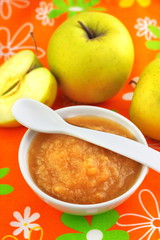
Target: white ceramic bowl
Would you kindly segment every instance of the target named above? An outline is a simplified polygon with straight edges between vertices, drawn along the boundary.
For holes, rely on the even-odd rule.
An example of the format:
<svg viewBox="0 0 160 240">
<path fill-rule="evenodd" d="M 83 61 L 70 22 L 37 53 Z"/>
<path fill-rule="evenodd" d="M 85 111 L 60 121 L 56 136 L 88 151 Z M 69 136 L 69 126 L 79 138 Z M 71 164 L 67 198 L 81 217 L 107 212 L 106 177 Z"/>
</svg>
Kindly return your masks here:
<svg viewBox="0 0 160 240">
<path fill-rule="evenodd" d="M 37 186 L 33 180 L 29 171 L 28 162 L 28 150 L 33 139 L 38 132 L 33 131 L 29 129 L 25 134 L 21 142 L 19 150 L 19 165 L 23 176 L 26 181 L 31 188 L 40 198 L 53 207 L 67 213 L 79 215 L 89 215 L 98 214 L 114 208 L 119 205 L 132 195 L 135 191 L 140 185 L 144 179 L 149 169 L 145 166 L 143 166 L 140 174 L 134 185 L 126 192 L 120 196 L 112 200 L 106 202 L 95 204 L 75 204 L 61 201 L 54 198 L 50 196 L 45 193 Z M 68 107 L 62 108 L 56 111 L 64 118 L 67 118 L 75 116 L 79 116 L 88 115 L 97 116 L 105 118 L 110 119 L 120 124 L 130 131 L 140 143 L 147 145 L 146 141 L 143 135 L 137 127 L 130 121 L 128 119 L 117 113 L 100 107 L 90 106 L 72 106 Z"/>
</svg>

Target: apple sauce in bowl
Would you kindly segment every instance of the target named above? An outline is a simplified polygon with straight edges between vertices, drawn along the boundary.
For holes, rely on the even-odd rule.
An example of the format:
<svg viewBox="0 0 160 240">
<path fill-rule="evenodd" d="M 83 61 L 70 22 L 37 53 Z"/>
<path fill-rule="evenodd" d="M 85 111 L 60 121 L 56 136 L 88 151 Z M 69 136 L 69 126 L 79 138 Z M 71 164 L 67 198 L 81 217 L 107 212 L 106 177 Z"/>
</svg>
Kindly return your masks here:
<svg viewBox="0 0 160 240">
<path fill-rule="evenodd" d="M 134 183 L 138 177 L 142 167 L 141 164 L 123 156 L 80 139 L 71 136 L 60 134 L 49 134 L 39 133 L 33 141 L 29 150 L 29 166 L 32 177 L 37 185 L 45 192 L 51 196 L 60 200 L 72 203 L 81 204 L 93 204 L 108 201 L 119 196 L 128 190 Z M 89 116 L 79 116 L 66 119 L 67 122 L 79 126 L 120 135 L 133 139 L 135 139 L 130 132 L 120 125 L 110 120 L 104 118 Z"/>
<path fill-rule="evenodd" d="M 29 129 L 25 134 L 21 142 L 19 150 L 19 163 L 22 174 L 29 185 L 38 196 L 53 207 L 68 213 L 80 215 L 89 215 L 101 213 L 117 206 L 123 202 L 132 195 L 142 182 L 148 171 L 147 167 L 125 157 L 105 149 L 71 136 L 60 134 L 46 134 L 33 131 Z M 91 106 L 73 106 L 56 110 L 60 115 L 70 123 L 79 126 L 112 133 L 121 135 L 133 139 L 147 145 L 145 138 L 136 126 L 126 118 L 117 113 L 103 108 Z"/>
</svg>

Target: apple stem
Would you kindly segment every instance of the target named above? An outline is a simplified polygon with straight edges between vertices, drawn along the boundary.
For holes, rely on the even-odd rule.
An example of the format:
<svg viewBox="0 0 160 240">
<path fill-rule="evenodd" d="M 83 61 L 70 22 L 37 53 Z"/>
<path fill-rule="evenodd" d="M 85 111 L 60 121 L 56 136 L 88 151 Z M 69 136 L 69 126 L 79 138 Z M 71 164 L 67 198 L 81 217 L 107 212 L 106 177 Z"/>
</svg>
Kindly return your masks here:
<svg viewBox="0 0 160 240">
<path fill-rule="evenodd" d="M 137 82 L 133 80 L 132 79 L 129 83 L 129 85 L 133 85 L 134 89 L 137 85 Z"/>
<path fill-rule="evenodd" d="M 78 22 L 85 31 L 87 34 L 90 40 L 91 39 L 92 39 L 96 37 L 95 33 L 89 28 L 88 27 L 84 25 L 85 24 L 80 21 L 78 21 Z"/>
<path fill-rule="evenodd" d="M 37 46 L 34 36 L 33 32 L 30 32 L 31 37 L 33 41 L 35 48 L 37 58 L 38 56 L 38 51 L 37 48 L 38 50 Z"/>
</svg>

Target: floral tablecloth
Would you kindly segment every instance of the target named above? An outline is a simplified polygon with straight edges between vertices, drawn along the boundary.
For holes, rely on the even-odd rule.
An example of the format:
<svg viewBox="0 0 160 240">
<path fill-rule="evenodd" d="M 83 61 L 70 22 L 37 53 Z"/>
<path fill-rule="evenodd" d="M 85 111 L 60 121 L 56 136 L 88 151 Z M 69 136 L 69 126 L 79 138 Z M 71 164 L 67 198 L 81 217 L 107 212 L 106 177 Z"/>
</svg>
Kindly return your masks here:
<svg viewBox="0 0 160 240">
<path fill-rule="evenodd" d="M 0 128 L 0 239 L 12 239 L 21 240 L 25 239 L 36 240 L 128 240 L 160 240 L 160 174 L 152 170 L 150 170 L 142 185 L 139 188 L 128 200 L 117 208 L 96 216 L 73 216 L 59 211 L 49 206 L 36 196 L 34 192 L 28 187 L 21 174 L 19 169 L 17 156 L 19 144 L 27 128 L 21 127 L 16 128 Z M 34 37 L 38 47 L 38 57 L 44 65 L 48 68 L 46 52 L 48 42 L 51 35 L 58 26 L 69 17 L 81 11 L 102 11 L 113 15 L 120 19 L 128 29 L 132 37 L 135 48 L 135 63 L 130 77 L 120 92 L 113 98 L 103 103 L 96 105 L 101 107 L 113 110 L 129 118 L 129 109 L 134 90 L 135 84 L 144 68 L 150 61 L 159 56 L 160 48 L 160 0 L 92 0 L 88 1 L 82 0 L 57 0 L 53 1 L 49 0 L 0 0 L 0 63 L 21 49 L 30 49 L 35 50 L 33 41 L 30 36 L 30 32 L 34 32 Z M 57 99 L 52 107 L 56 109 L 66 106 L 80 104 L 72 101 L 65 97 L 61 91 L 58 91 Z M 150 139 L 146 137 L 148 144 L 155 149 L 160 150 L 160 142 Z M 47 17 L 49 13 L 52 18 Z M 123 47 L 125 52 L 125 46 L 121 46 Z"/>
</svg>

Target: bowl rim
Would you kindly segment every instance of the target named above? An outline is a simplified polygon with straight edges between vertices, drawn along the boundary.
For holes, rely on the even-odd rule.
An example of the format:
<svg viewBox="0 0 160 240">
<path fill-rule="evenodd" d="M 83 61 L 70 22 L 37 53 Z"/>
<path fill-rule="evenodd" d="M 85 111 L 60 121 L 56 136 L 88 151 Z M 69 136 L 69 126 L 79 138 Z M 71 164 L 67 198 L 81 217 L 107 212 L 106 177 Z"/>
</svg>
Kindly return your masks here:
<svg viewBox="0 0 160 240">
<path fill-rule="evenodd" d="M 29 172 L 29 168 L 26 169 L 27 163 L 27 151 L 29 147 L 28 147 L 24 152 L 24 150 L 26 146 L 26 142 L 27 138 L 31 138 L 31 140 L 34 138 L 34 137 L 38 132 L 28 129 L 25 133 L 20 143 L 18 154 L 18 160 L 20 169 L 23 176 L 25 180 L 32 190 L 43 199 L 47 201 L 57 205 L 62 206 L 65 208 L 80 209 L 78 210 L 85 209 L 91 209 L 101 207 L 106 207 L 110 205 L 115 205 L 121 202 L 131 196 L 134 192 L 141 184 L 145 177 L 148 172 L 148 167 L 143 165 L 140 174 L 139 172 L 139 176 L 133 185 L 125 192 L 121 195 L 111 200 L 99 203 L 91 204 L 81 204 L 66 202 L 55 198 L 42 191 L 36 184 L 32 178 L 30 173 Z M 77 105 L 73 106 L 70 106 L 61 108 L 57 110 L 56 111 L 63 117 L 67 112 L 67 115 L 69 111 L 85 110 L 86 111 L 92 110 L 103 111 L 107 116 L 106 112 L 107 113 L 112 117 L 107 119 L 109 119 L 116 118 L 121 120 L 129 126 L 134 129 L 134 133 L 137 132 L 138 136 L 141 141 L 139 141 L 147 146 L 147 142 L 144 136 L 138 128 L 128 119 L 122 115 L 118 113 L 108 109 L 101 107 L 86 105 Z M 77 116 L 77 114 L 72 114 L 73 116 Z M 29 146 L 31 145 L 32 140 L 28 145 Z M 26 156 L 25 162 L 24 159 L 24 155 Z M 82 111 L 85 116 L 87 114 L 85 113 Z M 79 114 L 80 117 L 83 114 Z M 91 114 L 89 113 L 88 115 L 93 115 Z M 95 117 L 97 115 L 95 114 L 94 114 Z"/>
</svg>

